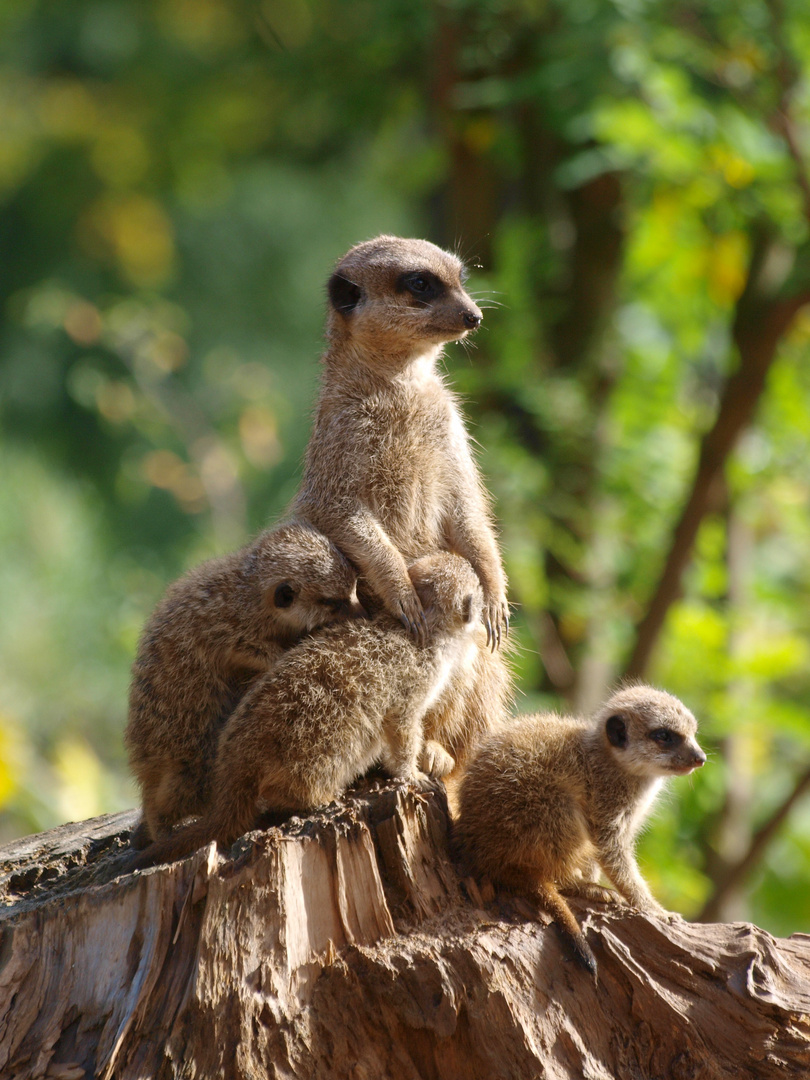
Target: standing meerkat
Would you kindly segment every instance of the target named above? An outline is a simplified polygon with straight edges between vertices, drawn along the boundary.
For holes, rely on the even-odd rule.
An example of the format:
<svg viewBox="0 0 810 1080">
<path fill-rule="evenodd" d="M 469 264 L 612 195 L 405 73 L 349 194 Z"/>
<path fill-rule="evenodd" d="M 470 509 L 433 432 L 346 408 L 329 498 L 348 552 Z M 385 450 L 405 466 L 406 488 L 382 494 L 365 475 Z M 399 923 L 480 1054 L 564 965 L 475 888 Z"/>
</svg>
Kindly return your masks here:
<svg viewBox="0 0 810 1080">
<path fill-rule="evenodd" d="M 210 809 L 196 822 L 146 849 L 133 863 L 133 869 L 178 858 L 213 840 L 226 847 L 254 825 L 261 811 L 304 812 L 331 802 L 374 764 L 380 762 L 390 775 L 419 785 L 427 779 L 420 766 L 438 777 L 454 764 L 439 744 L 424 743 L 422 725 L 427 710 L 440 700 L 456 670 L 471 664 L 476 647 L 474 632 L 481 618 L 483 599 L 477 576 L 465 560 L 445 552 L 422 558 L 411 567 L 408 575 L 420 597 L 431 639 L 424 648 L 417 645 L 396 619 L 381 610 L 373 621 L 363 620 L 326 627 L 287 652 L 274 669 L 253 684 L 222 731 L 216 756 Z"/>
<path fill-rule="evenodd" d="M 187 816 L 203 812 L 209 801 L 213 761 L 219 730 L 255 677 L 271 668 L 289 646 L 317 627 L 364 613 L 356 594 L 356 573 L 332 542 L 309 524 L 293 521 L 263 533 L 240 551 L 211 560 L 195 568 L 170 587 L 145 626 L 133 666 L 125 740 L 131 766 L 142 791 L 143 818 L 132 839 L 136 848 L 167 834 L 173 824 Z"/>
<path fill-rule="evenodd" d="M 495 650 L 509 626 L 506 584 L 486 495 L 472 455 L 458 404 L 436 367 L 445 343 L 463 338 L 482 323 L 482 313 L 463 288 L 464 267 L 456 257 L 425 241 L 384 235 L 354 246 L 338 263 L 327 285 L 330 303 L 322 384 L 300 490 L 291 511 L 321 529 L 355 564 L 387 611 L 424 644 L 427 629 L 418 595 L 407 572 L 407 565 L 438 550 L 456 552 L 472 564 L 483 590 L 487 643 Z"/>
<path fill-rule="evenodd" d="M 462 856 L 475 874 L 489 877 L 493 883 L 530 896 L 553 917 L 570 942 L 578 960 L 595 976 L 596 960 L 561 890 L 592 897 L 602 894 L 597 884 L 600 868 L 630 903 L 644 912 L 664 914 L 638 870 L 634 854 L 634 840 L 666 778 L 688 774 L 707 760 L 696 740 L 696 718 L 677 698 L 646 686 L 634 686 L 616 692 L 590 720 L 549 714 L 522 716 L 484 741 L 461 782 L 459 818 L 455 829 Z"/>
</svg>

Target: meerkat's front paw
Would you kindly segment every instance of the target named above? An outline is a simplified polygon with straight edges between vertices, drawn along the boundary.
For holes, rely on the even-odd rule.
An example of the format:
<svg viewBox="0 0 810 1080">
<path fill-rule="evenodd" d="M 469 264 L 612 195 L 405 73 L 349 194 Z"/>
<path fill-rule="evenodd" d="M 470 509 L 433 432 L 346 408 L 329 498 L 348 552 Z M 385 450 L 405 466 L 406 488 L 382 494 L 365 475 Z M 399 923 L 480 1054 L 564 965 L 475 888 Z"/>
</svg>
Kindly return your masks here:
<svg viewBox="0 0 810 1080">
<path fill-rule="evenodd" d="M 419 759 L 419 765 L 423 772 L 435 778 L 441 778 L 450 774 L 455 767 L 455 759 L 437 742 L 433 740 L 426 740 Z"/>
<path fill-rule="evenodd" d="M 484 606 L 483 619 L 487 635 L 487 644 L 493 652 L 500 647 L 503 636 L 504 641 L 508 635 L 510 614 L 508 604 L 505 595 L 487 598 Z"/>
<path fill-rule="evenodd" d="M 412 589 L 410 595 L 406 594 L 397 598 L 390 609 L 399 619 L 405 628 L 418 644 L 423 647 L 427 644 L 429 633 L 427 622 L 421 603 L 416 591 Z"/>
</svg>

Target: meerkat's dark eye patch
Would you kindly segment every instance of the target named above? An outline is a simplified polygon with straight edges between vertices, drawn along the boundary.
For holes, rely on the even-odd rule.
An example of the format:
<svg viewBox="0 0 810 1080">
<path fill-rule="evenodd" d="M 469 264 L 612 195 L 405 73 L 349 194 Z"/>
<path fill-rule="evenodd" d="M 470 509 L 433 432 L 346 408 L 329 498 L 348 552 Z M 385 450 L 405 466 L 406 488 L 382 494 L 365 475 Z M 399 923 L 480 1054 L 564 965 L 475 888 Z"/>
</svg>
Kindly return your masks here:
<svg viewBox="0 0 810 1080">
<path fill-rule="evenodd" d="M 444 294 L 447 289 L 437 276 L 427 270 L 418 272 L 408 272 L 401 275 L 397 283 L 397 289 L 401 292 L 408 292 L 415 298 L 421 301 L 428 302 L 436 299 Z"/>
<path fill-rule="evenodd" d="M 282 609 L 288 608 L 293 604 L 296 594 L 294 589 L 288 582 L 283 582 L 276 587 L 273 599 L 276 607 Z"/>
<path fill-rule="evenodd" d="M 335 272 L 328 281 L 328 294 L 333 307 L 342 313 L 347 314 L 355 308 L 362 298 L 362 291 L 359 286 Z"/>
<path fill-rule="evenodd" d="M 605 728 L 608 740 L 613 746 L 623 749 L 627 747 L 628 743 L 628 738 L 625 721 L 622 716 L 617 714 L 612 716 L 607 719 Z"/>
<path fill-rule="evenodd" d="M 649 738 L 659 744 L 661 747 L 670 749 L 678 746 L 684 741 L 681 735 L 667 728 L 660 728 L 649 732 Z"/>
<path fill-rule="evenodd" d="M 338 614 L 343 606 L 343 601 L 338 598 L 324 598 L 319 602 L 330 611 Z"/>
</svg>

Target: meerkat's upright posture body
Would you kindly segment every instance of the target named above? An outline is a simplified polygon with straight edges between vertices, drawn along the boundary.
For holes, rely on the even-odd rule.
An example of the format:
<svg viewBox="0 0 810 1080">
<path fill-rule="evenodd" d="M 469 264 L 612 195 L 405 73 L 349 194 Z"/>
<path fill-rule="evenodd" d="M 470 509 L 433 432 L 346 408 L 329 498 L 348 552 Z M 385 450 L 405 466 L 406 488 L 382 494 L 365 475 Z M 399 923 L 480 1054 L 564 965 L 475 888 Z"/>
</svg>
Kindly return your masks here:
<svg viewBox="0 0 810 1080">
<path fill-rule="evenodd" d="M 474 567 L 483 591 L 486 641 L 480 643 L 472 672 L 457 682 L 441 711 L 432 711 L 427 721 L 435 740 L 448 742 L 459 762 L 493 718 L 505 712 L 512 694 L 511 677 L 502 655 L 493 654 L 509 627 L 506 583 L 489 508 L 489 501 L 470 450 L 468 435 L 456 399 L 436 367 L 445 343 L 464 338 L 480 324 L 483 315 L 463 287 L 464 266 L 456 257 L 425 241 L 384 235 L 353 247 L 338 263 L 329 282 L 328 347 L 323 358 L 322 383 L 301 486 L 291 511 L 321 529 L 356 564 L 372 595 L 422 643 L 426 635 L 423 611 L 406 566 L 438 550 L 460 554 Z"/>
<path fill-rule="evenodd" d="M 396 619 L 381 610 L 373 621 L 361 620 L 326 627 L 289 650 L 273 669 L 254 683 L 222 730 L 216 755 L 210 808 L 199 821 L 143 851 L 134 868 L 177 858 L 214 839 L 225 847 L 253 826 L 260 811 L 302 812 L 330 803 L 374 763 L 381 763 L 391 776 L 418 783 L 427 779 L 419 766 L 439 777 L 454 764 L 439 745 L 424 742 L 422 724 L 427 710 L 440 701 L 455 674 L 471 664 L 477 647 L 474 632 L 481 618 L 483 599 L 478 579 L 466 561 L 446 552 L 419 559 L 408 571 L 423 607 L 430 636 L 427 646 L 419 647 Z"/>
<path fill-rule="evenodd" d="M 644 685 L 618 690 L 591 720 L 550 714 L 523 716 L 485 739 L 461 781 L 457 838 L 465 861 L 475 874 L 488 876 L 494 883 L 531 896 L 553 917 L 570 940 L 579 961 L 595 975 L 596 960 L 561 891 L 599 896 L 597 882 L 600 868 L 630 904 L 646 912 L 663 913 L 640 874 L 634 856 L 634 838 L 667 777 L 688 774 L 707 760 L 696 740 L 696 719 L 677 698 Z"/>
<path fill-rule="evenodd" d="M 301 487 L 292 513 L 312 522 L 335 542 L 358 567 L 385 608 L 421 638 L 423 629 L 422 608 L 406 569 L 410 562 L 439 550 L 451 550 L 467 559 L 478 575 L 484 594 L 484 622 L 495 645 L 508 621 L 505 579 L 485 495 L 456 400 L 436 368 L 444 343 L 462 338 L 479 326 L 483 315 L 462 287 L 463 266 L 456 257 L 425 241 L 383 236 L 353 247 L 339 263 L 329 282 L 330 307 L 323 379 Z"/>
<path fill-rule="evenodd" d="M 307 523 L 293 521 L 266 532 L 241 550 L 209 561 L 192 570 L 170 587 L 143 630 L 132 672 L 126 742 L 131 766 L 142 790 L 143 820 L 132 840 L 135 847 L 166 835 L 173 824 L 189 815 L 201 813 L 208 805 L 213 761 L 220 728 L 256 676 L 270 669 L 289 646 L 317 627 L 364 613 L 356 594 L 356 573 L 348 561 L 324 535 Z"/>
</svg>

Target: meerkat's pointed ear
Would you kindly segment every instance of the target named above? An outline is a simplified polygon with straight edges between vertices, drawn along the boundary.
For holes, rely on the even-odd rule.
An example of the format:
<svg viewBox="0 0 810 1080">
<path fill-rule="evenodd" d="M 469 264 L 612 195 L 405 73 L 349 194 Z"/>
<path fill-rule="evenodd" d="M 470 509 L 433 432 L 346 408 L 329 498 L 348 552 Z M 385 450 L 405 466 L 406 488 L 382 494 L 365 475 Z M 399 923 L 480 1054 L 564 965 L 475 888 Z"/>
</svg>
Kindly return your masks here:
<svg viewBox="0 0 810 1080">
<path fill-rule="evenodd" d="M 607 719 L 605 728 L 608 739 L 612 746 L 622 749 L 628 745 L 628 737 L 624 718 L 620 715 L 612 715 Z"/>
<path fill-rule="evenodd" d="M 361 288 L 338 273 L 334 273 L 328 281 L 328 292 L 331 304 L 337 310 L 344 314 L 351 312 L 358 304 L 362 296 Z"/>
</svg>

